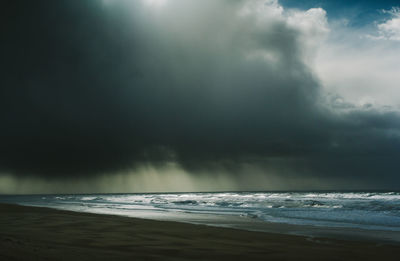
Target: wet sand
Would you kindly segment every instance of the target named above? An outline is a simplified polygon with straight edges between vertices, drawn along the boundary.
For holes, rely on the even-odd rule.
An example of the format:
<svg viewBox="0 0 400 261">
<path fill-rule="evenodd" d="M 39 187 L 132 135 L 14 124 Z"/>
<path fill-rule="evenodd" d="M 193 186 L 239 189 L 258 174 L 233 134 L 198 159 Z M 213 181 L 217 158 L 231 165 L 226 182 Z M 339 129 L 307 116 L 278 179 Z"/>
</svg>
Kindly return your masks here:
<svg viewBox="0 0 400 261">
<path fill-rule="evenodd" d="M 157 260 L 309 260 L 399 260 L 400 252 L 400 244 L 358 239 L 354 240 L 343 240 L 328 238 L 320 238 L 273 233 L 248 231 L 229 228 L 214 227 L 166 221 L 157 221 L 117 216 L 81 213 L 34 207 L 0 204 L 0 260 Z"/>
</svg>

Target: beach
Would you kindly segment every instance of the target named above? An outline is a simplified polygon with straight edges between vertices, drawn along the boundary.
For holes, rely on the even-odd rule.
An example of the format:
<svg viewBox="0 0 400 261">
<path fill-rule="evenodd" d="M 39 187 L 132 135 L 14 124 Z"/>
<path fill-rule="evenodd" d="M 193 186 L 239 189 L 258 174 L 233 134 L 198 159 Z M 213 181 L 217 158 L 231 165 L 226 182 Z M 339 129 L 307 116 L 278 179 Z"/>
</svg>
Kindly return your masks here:
<svg viewBox="0 0 400 261">
<path fill-rule="evenodd" d="M 394 242 L 390 243 L 384 242 L 358 239 L 350 240 L 301 236 L 275 233 L 248 231 L 229 228 L 215 227 L 167 221 L 159 221 L 117 216 L 74 212 L 35 207 L 30 207 L 6 204 L 0 204 L 0 260 L 7 260 L 244 260 L 359 260 L 397 260 L 400 253 L 400 245 Z"/>
</svg>

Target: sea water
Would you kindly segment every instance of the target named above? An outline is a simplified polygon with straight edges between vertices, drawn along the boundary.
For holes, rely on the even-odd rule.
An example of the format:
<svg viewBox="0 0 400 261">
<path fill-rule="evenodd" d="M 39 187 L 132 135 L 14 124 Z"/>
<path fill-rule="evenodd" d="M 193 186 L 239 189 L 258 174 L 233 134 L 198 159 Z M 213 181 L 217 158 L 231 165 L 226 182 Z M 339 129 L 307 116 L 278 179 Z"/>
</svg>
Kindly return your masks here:
<svg viewBox="0 0 400 261">
<path fill-rule="evenodd" d="M 259 221 L 325 227 L 357 228 L 371 230 L 400 231 L 400 192 L 394 192 L 222 192 L 213 193 L 165 193 L 143 194 L 101 194 L 79 195 L 6 195 L 0 196 L 0 202 L 32 206 L 37 206 L 84 212 L 119 215 L 125 216 L 150 218 L 164 220 L 170 220 L 186 214 L 197 216 L 205 215 L 224 216 L 232 216 L 255 219 Z"/>
</svg>

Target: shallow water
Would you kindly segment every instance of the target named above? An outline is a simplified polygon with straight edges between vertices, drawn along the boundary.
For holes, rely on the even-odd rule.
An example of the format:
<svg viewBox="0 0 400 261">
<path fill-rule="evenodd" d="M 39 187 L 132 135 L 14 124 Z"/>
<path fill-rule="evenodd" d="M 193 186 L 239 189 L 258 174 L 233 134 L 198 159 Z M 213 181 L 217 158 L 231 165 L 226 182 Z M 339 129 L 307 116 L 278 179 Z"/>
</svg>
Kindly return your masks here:
<svg viewBox="0 0 400 261">
<path fill-rule="evenodd" d="M 85 212 L 120 215 L 134 217 L 150 218 L 162 220 L 171 220 L 182 221 L 182 217 L 190 216 L 191 220 L 211 215 L 215 217 L 247 217 L 259 221 L 300 225 L 309 225 L 321 227 L 346 228 L 355 228 L 371 230 L 394 231 L 400 231 L 400 192 L 225 192 L 209 193 L 122 194 L 59 195 L 46 195 L 0 196 L 0 202 L 10 203 L 33 206 L 39 206 Z"/>
</svg>

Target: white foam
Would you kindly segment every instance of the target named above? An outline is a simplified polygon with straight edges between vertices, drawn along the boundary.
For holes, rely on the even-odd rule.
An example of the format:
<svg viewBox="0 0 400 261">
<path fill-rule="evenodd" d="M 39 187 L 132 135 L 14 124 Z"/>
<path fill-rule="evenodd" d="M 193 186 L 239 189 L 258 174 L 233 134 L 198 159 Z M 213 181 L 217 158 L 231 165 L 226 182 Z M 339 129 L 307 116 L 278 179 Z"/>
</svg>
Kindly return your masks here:
<svg viewBox="0 0 400 261">
<path fill-rule="evenodd" d="M 153 217 L 158 215 L 163 218 L 174 213 L 186 213 L 201 214 L 210 213 L 220 215 L 226 215 L 249 216 L 272 222 L 325 226 L 355 227 L 360 228 L 400 231 L 400 194 L 396 192 L 379 193 L 373 192 L 323 193 L 309 192 L 305 193 L 295 192 L 274 193 L 252 192 L 239 193 L 229 192 L 222 193 L 185 193 L 153 194 L 119 194 L 77 195 L 15 196 L 10 196 L 1 199 L 14 203 L 39 206 L 45 206 L 86 212 L 114 214 L 129 216 L 139 216 L 144 212 Z"/>
</svg>

